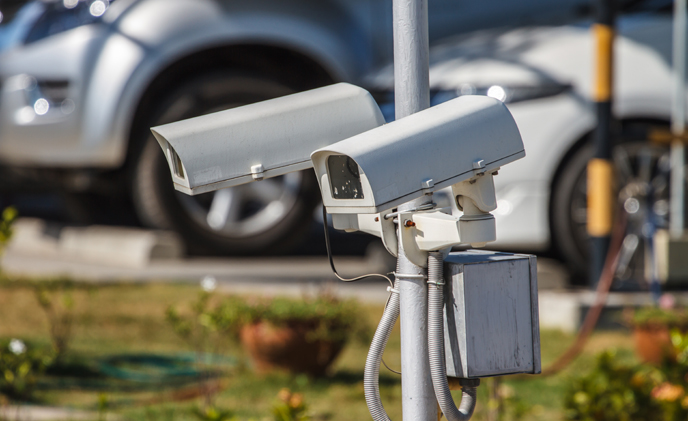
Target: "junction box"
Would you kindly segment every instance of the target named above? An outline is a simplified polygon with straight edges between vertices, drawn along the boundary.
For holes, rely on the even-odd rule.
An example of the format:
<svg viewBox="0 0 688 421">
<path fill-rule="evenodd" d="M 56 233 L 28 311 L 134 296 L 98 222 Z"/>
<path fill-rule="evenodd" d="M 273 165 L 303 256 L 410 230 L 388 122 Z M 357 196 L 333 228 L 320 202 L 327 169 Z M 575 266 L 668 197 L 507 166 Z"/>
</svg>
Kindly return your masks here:
<svg viewBox="0 0 688 421">
<path fill-rule="evenodd" d="M 495 376 L 520 373 L 539 374 L 541 370 L 536 258 L 529 255 L 471 250 L 450 253 L 444 263 L 444 276 L 445 356 L 448 377 L 471 378 Z"/>
</svg>

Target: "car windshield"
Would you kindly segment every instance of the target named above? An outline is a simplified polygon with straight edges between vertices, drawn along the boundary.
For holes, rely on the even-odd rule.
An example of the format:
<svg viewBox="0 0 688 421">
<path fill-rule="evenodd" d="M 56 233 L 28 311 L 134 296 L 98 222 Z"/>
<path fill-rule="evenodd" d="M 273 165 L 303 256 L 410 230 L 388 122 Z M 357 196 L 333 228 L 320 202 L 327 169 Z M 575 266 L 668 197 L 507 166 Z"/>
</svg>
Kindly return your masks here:
<svg viewBox="0 0 688 421">
<path fill-rule="evenodd" d="M 25 4 L 14 14 L 12 9 L 3 8 L 3 11 L 8 11 L 0 25 L 0 51 L 1 51 L 14 45 L 22 43 L 28 31 L 31 27 L 43 13 L 45 6 L 43 2 L 39 1 L 32 1 Z"/>
<path fill-rule="evenodd" d="M 74 28 L 96 22 L 101 18 L 113 0 L 63 0 L 49 3 L 44 3 L 44 13 L 37 19 L 24 39 L 25 45 Z"/>
</svg>

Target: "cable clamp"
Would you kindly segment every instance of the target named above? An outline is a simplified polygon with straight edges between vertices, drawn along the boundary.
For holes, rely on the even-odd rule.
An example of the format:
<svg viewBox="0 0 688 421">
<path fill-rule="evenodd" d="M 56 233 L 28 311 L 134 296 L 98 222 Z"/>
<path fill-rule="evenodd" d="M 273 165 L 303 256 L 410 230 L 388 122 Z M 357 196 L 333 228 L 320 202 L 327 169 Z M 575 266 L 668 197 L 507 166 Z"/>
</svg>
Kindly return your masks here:
<svg viewBox="0 0 688 421">
<path fill-rule="evenodd" d="M 415 208 L 404 211 L 403 212 L 406 213 L 424 211 L 433 210 L 437 205 L 437 203 L 432 202 L 434 203 L 431 203 L 425 204 Z M 393 212 L 388 214 L 384 215 L 384 219 L 390 219 L 395 217 L 398 216 L 401 212 Z"/>
<path fill-rule="evenodd" d="M 393 275 L 394 275 L 396 279 L 402 278 L 411 279 L 427 279 L 427 275 L 423 274 L 401 274 L 394 272 L 393 271 Z"/>
<path fill-rule="evenodd" d="M 428 279 L 427 284 L 433 284 L 437 286 L 444 286 L 445 284 L 445 282 L 441 281 L 433 281 L 429 280 Z"/>
<path fill-rule="evenodd" d="M 388 286 L 387 289 L 388 292 L 399 294 L 399 290 L 391 287 L 392 286 Z"/>
</svg>

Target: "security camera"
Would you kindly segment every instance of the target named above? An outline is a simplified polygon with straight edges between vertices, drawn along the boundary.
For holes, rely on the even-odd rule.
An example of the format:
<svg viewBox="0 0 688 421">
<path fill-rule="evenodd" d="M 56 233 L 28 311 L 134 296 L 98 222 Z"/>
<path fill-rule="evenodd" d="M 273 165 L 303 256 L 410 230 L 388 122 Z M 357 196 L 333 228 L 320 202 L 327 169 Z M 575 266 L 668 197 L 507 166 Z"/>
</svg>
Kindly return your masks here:
<svg viewBox="0 0 688 421">
<path fill-rule="evenodd" d="M 426 267 L 428 252 L 437 251 L 448 253 L 452 246 L 464 244 L 480 247 L 496 239 L 495 219 L 490 213 L 497 208 L 493 177 L 500 167 L 525 156 L 524 146 L 515 121 L 502 102 L 486 96 L 463 96 L 458 98 L 317 150 L 311 156 L 327 212 L 332 214 L 334 228 L 350 231 L 359 230 L 379 236 L 390 253 L 396 257 L 398 250 L 398 239 L 402 241 L 407 258 L 419 266 Z M 454 203 L 450 206 L 394 212 L 394 208 L 421 196 L 439 191 L 450 192 Z M 398 222 L 399 235 L 397 240 L 393 219 Z M 461 215 L 455 214 L 454 209 L 462 211 Z"/>
<path fill-rule="evenodd" d="M 311 156 L 327 211 L 332 214 L 354 214 L 377 213 L 394 208 L 403 203 L 447 187 L 457 185 L 453 192 L 470 196 L 472 203 L 457 204 L 470 212 L 477 208 L 484 212 L 494 210 L 489 190 L 492 185 L 491 175 L 501 166 L 525 156 L 525 151 L 517 125 L 505 105 L 496 99 L 484 96 L 462 96 L 453 100 L 316 150 Z M 481 182 L 478 191 L 473 192 L 471 184 L 488 175 L 489 182 Z M 460 185 L 465 181 L 470 182 L 468 186 Z"/>
<path fill-rule="evenodd" d="M 382 125 L 384 121 L 381 111 L 371 95 L 364 89 L 345 83 L 325 87 L 159 126 L 151 129 L 167 158 L 175 188 L 187 194 L 194 195 L 311 168 L 310 154 L 314 150 L 356 135 Z"/>
</svg>

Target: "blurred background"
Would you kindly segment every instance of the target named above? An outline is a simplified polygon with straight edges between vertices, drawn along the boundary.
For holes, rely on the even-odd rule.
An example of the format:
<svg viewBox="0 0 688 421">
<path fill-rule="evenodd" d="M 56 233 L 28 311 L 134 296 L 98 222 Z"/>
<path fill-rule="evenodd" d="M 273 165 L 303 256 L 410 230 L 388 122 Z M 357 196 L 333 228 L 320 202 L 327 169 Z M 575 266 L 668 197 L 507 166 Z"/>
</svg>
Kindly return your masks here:
<svg viewBox="0 0 688 421">
<path fill-rule="evenodd" d="M 2 92 L 0 99 L 0 157 L 2 176 L 0 206 L 16 206 L 20 215 L 68 225 L 101 224 L 167 230 L 177 235 L 189 255 L 322 254 L 318 187 L 309 171 L 190 198 L 173 190 L 161 155 L 148 127 L 337 82 L 360 84 L 373 92 L 389 120 L 394 120 L 390 1 L 328 2 L 316 5 L 306 0 L 288 4 L 260 1 L 250 6 L 236 2 L 74 1 L 21 2 L 3 0 L 0 37 Z M 590 100 L 593 49 L 589 31 L 591 5 L 588 1 L 468 2 L 436 0 L 430 1 L 431 81 L 433 105 L 464 94 L 491 95 L 507 103 L 519 124 L 529 156 L 497 177 L 499 208 L 497 212 L 498 240 L 494 248 L 534 252 L 558 259 L 568 267 L 572 284 L 586 284 L 585 179 L 584 169 L 595 119 Z M 668 184 L 664 150 L 637 147 L 649 130 L 668 125 L 670 110 L 671 1 L 620 1 L 620 39 L 617 54 L 616 102 L 619 148 L 627 161 L 619 183 L 633 184 L 642 173 L 661 185 L 654 194 L 631 192 L 635 218 L 642 221 L 650 208 L 655 224 L 666 225 Z M 364 254 L 370 239 L 360 235 L 341 238 L 334 243 L 340 253 Z M 630 279 L 639 268 L 628 267 L 620 277 Z"/>
<path fill-rule="evenodd" d="M 11 402 L 69 405 L 105 416 L 169 419 L 178 406 L 165 407 L 186 389 L 201 419 L 231 419 L 218 408 L 236 407 L 240 418 L 259 415 L 241 402 L 253 399 L 256 407 L 276 406 L 298 418 L 304 393 L 313 395 L 315 417 L 341 419 L 324 408 L 333 395 L 365 405 L 356 385 L 365 344 L 352 345 L 324 380 L 276 373 L 264 397 L 265 377 L 246 373 L 242 353 L 198 367 L 198 355 L 218 356 L 217 344 L 239 335 L 238 322 L 227 315 L 227 294 L 310 296 L 317 305 L 349 308 L 343 302 L 321 304 L 323 290 L 342 301 L 354 297 L 371 323 L 387 295 L 375 281 L 359 287 L 333 286 L 326 259 L 319 188 L 311 170 L 191 197 L 174 191 L 165 159 L 149 127 L 340 82 L 356 84 L 370 90 L 388 121 L 394 120 L 391 0 L 0 0 L 0 210 L 5 208 L 0 306 L 0 339 L 15 340 L 12 355 L 28 355 L 27 342 L 54 349 L 50 362 L 32 362 L 37 375 L 31 386 L 39 395 L 23 394 L 18 386 L 0 388 Z M 528 156 L 500 170 L 497 178 L 497 241 L 488 248 L 540 255 L 541 314 L 545 362 L 561 353 L 594 303 L 589 274 L 586 165 L 593 155 L 592 138 L 597 122 L 592 94 L 595 52 L 591 29 L 595 4 L 585 0 L 429 0 L 431 104 L 435 105 L 462 95 L 488 95 L 504 102 L 517 120 Z M 613 154 L 618 248 L 611 287 L 616 293 L 600 323 L 620 328 L 622 308 L 658 303 L 647 294 L 652 280 L 661 280 L 667 307 L 681 306 L 686 278 L 684 269 L 654 273 L 653 252 L 669 225 L 671 167 L 667 132 L 671 121 L 673 0 L 618 0 L 614 60 Z M 501 415 L 482 407 L 484 419 L 559 419 L 570 413 L 582 420 L 585 385 L 573 390 L 569 381 L 549 378 L 538 382 L 491 383 L 491 392 L 503 408 Z M 344 272 L 392 271 L 394 263 L 378 239 L 365 234 L 332 232 L 332 247 Z M 616 330 L 594 339 L 578 368 L 593 364 L 595 352 L 620 343 L 622 361 L 634 361 L 629 334 Z M 132 357 L 132 352 L 171 353 L 184 342 L 194 356 L 186 378 L 175 371 L 186 367 L 183 357 Z M 154 393 L 167 378 L 179 374 L 181 386 L 163 397 Z M 155 366 L 148 388 L 137 389 L 126 382 Z M 392 395 L 399 387 L 398 378 L 390 374 L 384 386 Z M 176 314 L 174 307 L 199 293 L 198 299 Z M 107 371 L 135 366 L 136 374 Z M 514 386 L 534 396 L 514 397 Z M 682 260 L 688 250 L 679 248 L 673 261 Z M 117 377 L 115 393 L 104 379 Z M 128 356 L 118 360 L 107 353 L 116 351 Z M 43 308 L 45 319 L 28 309 Z M 122 332 L 132 327 L 132 339 Z"/>
</svg>

